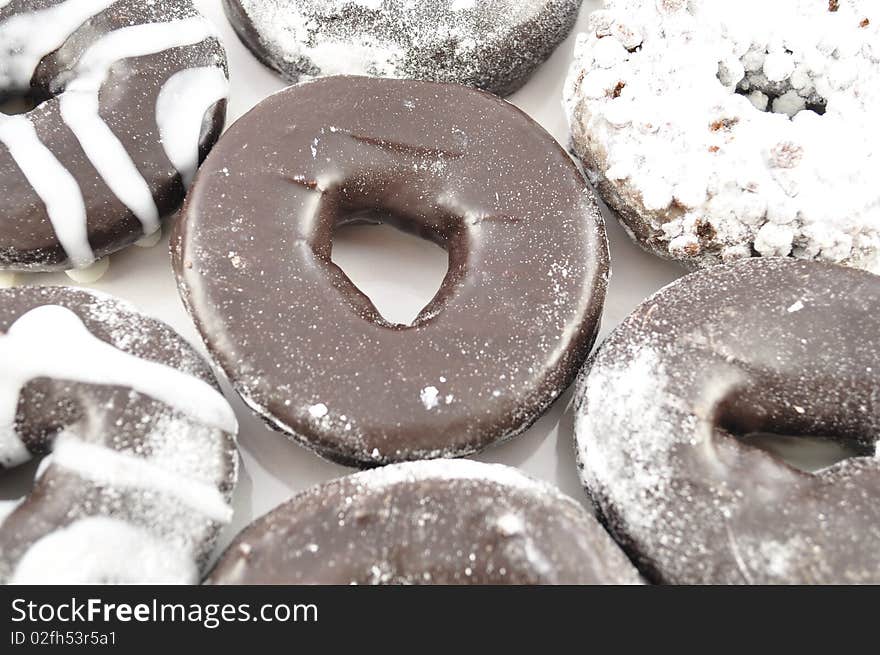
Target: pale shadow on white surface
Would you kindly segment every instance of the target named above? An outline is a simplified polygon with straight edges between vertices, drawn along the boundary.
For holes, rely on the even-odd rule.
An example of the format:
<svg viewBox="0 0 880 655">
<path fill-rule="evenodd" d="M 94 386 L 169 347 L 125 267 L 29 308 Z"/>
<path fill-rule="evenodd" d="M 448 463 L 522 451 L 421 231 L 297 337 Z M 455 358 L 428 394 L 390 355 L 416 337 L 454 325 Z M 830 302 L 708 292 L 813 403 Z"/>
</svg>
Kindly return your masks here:
<svg viewBox="0 0 880 655">
<path fill-rule="evenodd" d="M 436 294 L 448 272 L 449 260 L 447 252 L 435 243 L 400 230 L 390 225 L 354 224 L 339 227 L 334 231 L 332 259 L 361 291 L 370 298 L 376 308 L 385 319 L 394 324 L 410 325 Z"/>
</svg>

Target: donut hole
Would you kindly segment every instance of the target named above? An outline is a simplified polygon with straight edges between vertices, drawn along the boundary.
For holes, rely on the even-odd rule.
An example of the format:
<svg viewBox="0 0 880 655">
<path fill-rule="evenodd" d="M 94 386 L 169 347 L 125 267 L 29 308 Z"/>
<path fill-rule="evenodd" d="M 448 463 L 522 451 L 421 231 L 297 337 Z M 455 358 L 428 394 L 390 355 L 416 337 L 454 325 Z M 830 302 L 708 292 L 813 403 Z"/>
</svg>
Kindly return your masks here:
<svg viewBox="0 0 880 655">
<path fill-rule="evenodd" d="M 2 475 L 2 484 L 0 484 L 0 517 L 3 513 L 2 503 L 14 502 L 29 495 L 33 488 L 34 481 L 43 458 L 35 458 L 25 463 L 4 471 Z"/>
<path fill-rule="evenodd" d="M 22 94 L 4 95 L 0 94 L 0 113 L 8 115 L 14 115 L 25 114 L 31 111 L 44 102 L 47 98 L 42 98 L 32 94 Z"/>
<path fill-rule="evenodd" d="M 766 452 L 783 461 L 793 468 L 809 473 L 815 473 L 849 459 L 873 456 L 873 449 L 835 438 L 810 435 L 789 435 L 758 432 L 741 435 L 736 435 L 741 442 L 749 446 Z"/>
<path fill-rule="evenodd" d="M 345 274 L 358 290 L 367 296 L 385 320 L 395 325 L 412 326 L 418 317 L 437 295 L 447 277 L 450 266 L 450 259 L 443 237 L 417 229 L 412 222 L 382 210 L 362 210 L 348 214 L 335 224 L 332 239 L 332 260 Z"/>
<path fill-rule="evenodd" d="M 718 78 L 724 85 L 734 87 L 734 92 L 745 97 L 760 111 L 785 115 L 792 118 L 803 111 L 810 111 L 823 116 L 826 112 L 827 100 L 816 91 L 811 80 L 796 68 L 780 79 L 778 74 L 774 71 L 774 79 L 770 79 L 764 69 L 755 63 L 761 61 L 761 56 L 751 51 L 741 62 L 745 72 L 740 76 L 740 70 L 734 71 L 723 63 L 719 63 Z M 785 52 L 781 57 L 792 57 L 792 52 Z M 763 57 L 766 62 L 771 54 L 764 52 Z"/>
<path fill-rule="evenodd" d="M 870 432 L 859 425 L 846 425 L 836 420 L 833 411 L 826 412 L 824 408 L 815 408 L 815 414 L 796 403 L 772 402 L 768 404 L 767 399 L 779 401 L 773 394 L 765 391 L 727 399 L 719 407 L 715 426 L 723 435 L 737 439 L 742 444 L 765 452 L 784 462 L 792 468 L 809 473 L 816 473 L 848 459 L 874 456 L 876 447 L 874 439 L 864 436 Z"/>
</svg>

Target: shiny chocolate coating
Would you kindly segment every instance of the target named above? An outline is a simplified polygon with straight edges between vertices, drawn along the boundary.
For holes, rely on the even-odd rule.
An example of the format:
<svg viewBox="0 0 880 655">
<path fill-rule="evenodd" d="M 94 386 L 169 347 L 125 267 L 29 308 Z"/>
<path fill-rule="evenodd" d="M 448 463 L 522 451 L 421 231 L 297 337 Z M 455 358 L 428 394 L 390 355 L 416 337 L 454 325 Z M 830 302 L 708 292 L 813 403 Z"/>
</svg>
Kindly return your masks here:
<svg viewBox="0 0 880 655">
<path fill-rule="evenodd" d="M 360 473 L 320 485 L 300 494 L 252 524 L 236 538 L 206 580 L 206 584 L 447 584 L 451 585 L 618 584 L 640 584 L 639 574 L 590 513 L 549 485 L 533 481 L 512 468 L 460 460 L 441 460 L 396 465 Z"/>
<path fill-rule="evenodd" d="M 582 378 L 576 398 L 576 435 L 583 478 L 609 529 L 651 580 L 664 583 L 757 584 L 880 583 L 880 464 L 876 453 L 880 416 L 880 278 L 869 273 L 828 264 L 769 258 L 710 268 L 677 281 L 641 305 L 607 340 Z M 857 455 L 811 474 L 737 438 L 755 433 L 831 437 L 848 445 Z"/>
<path fill-rule="evenodd" d="M 465 455 L 523 432 L 570 385 L 595 341 L 609 273 L 605 227 L 594 198 L 576 166 L 548 133 L 515 107 L 494 96 L 464 86 L 358 77 L 333 77 L 295 86 L 271 96 L 229 129 L 202 168 L 173 234 L 173 258 L 182 296 L 211 353 L 247 403 L 270 424 L 325 457 L 346 464 L 369 466 L 407 460 Z M 333 230 L 341 224 L 373 219 L 378 211 L 396 226 L 435 241 L 449 252 L 449 272 L 436 296 L 410 326 L 390 324 L 331 260 Z"/>
</svg>

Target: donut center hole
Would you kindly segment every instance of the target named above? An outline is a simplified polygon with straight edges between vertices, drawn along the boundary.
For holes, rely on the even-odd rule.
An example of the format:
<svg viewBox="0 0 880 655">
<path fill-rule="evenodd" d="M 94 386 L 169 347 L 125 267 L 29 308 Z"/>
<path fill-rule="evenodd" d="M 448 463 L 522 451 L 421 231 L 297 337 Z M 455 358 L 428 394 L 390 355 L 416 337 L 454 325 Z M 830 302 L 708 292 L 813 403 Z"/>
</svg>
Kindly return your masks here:
<svg viewBox="0 0 880 655">
<path fill-rule="evenodd" d="M 332 260 L 361 292 L 367 296 L 385 320 L 396 325 L 411 326 L 422 311 L 437 295 L 449 270 L 449 254 L 436 241 L 414 233 L 405 222 L 381 210 L 370 210 L 352 214 L 334 228 L 332 242 Z"/>
<path fill-rule="evenodd" d="M 736 435 L 739 440 L 748 446 L 762 450 L 780 459 L 793 468 L 809 473 L 815 473 L 848 459 L 872 456 L 874 451 L 869 447 L 834 438 L 809 435 L 789 435 L 758 432 L 742 435 Z"/>
<path fill-rule="evenodd" d="M 746 73 L 740 77 L 741 70 L 731 71 L 724 63 L 719 64 L 718 79 L 726 86 L 734 86 L 734 92 L 747 98 L 760 111 L 785 115 L 792 118 L 804 111 L 810 111 L 822 116 L 826 113 L 827 101 L 816 89 L 812 79 L 797 62 L 797 57 L 791 52 L 773 53 L 749 51 L 741 61 Z"/>
<path fill-rule="evenodd" d="M 43 457 L 36 457 L 31 460 L 14 468 L 3 471 L 2 476 L 2 484 L 0 484 L 0 522 L 2 522 L 6 515 L 14 510 L 22 499 L 29 495 L 33 489 L 35 480 Z"/>
<path fill-rule="evenodd" d="M 5 95 L 0 92 L 0 113 L 8 115 L 18 115 L 30 112 L 48 99 L 40 97 L 33 92 L 17 94 L 9 94 Z"/>
</svg>

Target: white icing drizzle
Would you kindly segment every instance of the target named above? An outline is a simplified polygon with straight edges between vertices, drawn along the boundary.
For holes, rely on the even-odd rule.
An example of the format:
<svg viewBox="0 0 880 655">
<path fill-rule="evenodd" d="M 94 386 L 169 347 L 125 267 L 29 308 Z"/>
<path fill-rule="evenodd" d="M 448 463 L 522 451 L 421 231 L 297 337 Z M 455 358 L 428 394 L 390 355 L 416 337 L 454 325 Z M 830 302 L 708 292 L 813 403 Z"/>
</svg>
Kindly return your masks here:
<svg viewBox="0 0 880 655">
<path fill-rule="evenodd" d="M 87 266 L 94 262 L 95 258 L 88 240 L 86 210 L 80 187 L 72 175 L 40 140 L 32 123 L 23 115 L 7 116 L 0 113 L 0 142 L 7 147 L 11 156 L 44 204 L 49 218 L 58 239 L 74 266 L 79 268 Z"/>
<path fill-rule="evenodd" d="M 119 489 L 132 489 L 145 490 L 171 496 L 190 508 L 214 521 L 225 524 L 231 520 L 233 511 L 221 492 L 213 485 L 186 478 L 179 473 L 170 471 L 147 459 L 83 441 L 69 433 L 64 433 L 57 438 L 53 447 L 51 465 L 67 469 L 88 480 Z"/>
<path fill-rule="evenodd" d="M 60 96 L 59 107 L 62 118 L 74 134 L 94 168 L 114 194 L 140 221 L 146 235 L 155 232 L 159 226 L 159 213 L 150 189 L 123 145 L 99 115 L 99 99 L 97 93 L 68 90 Z"/>
<path fill-rule="evenodd" d="M 29 381 L 41 377 L 74 381 L 89 384 L 123 386 L 156 399 L 204 424 L 233 434 L 237 433 L 237 421 L 231 408 L 222 395 L 210 385 L 202 380 L 160 363 L 142 359 L 118 349 L 92 335 L 76 314 L 60 306 L 50 305 L 37 308 L 20 317 L 0 339 L 0 361 L 4 362 L 4 370 L 0 380 L 0 461 L 7 465 L 19 463 L 30 458 L 15 431 L 15 419 L 20 391 Z"/>
<path fill-rule="evenodd" d="M 114 193 L 141 221 L 145 234 L 151 234 L 159 230 L 159 213 L 149 188 L 124 146 L 99 115 L 99 95 L 113 65 L 120 60 L 151 55 L 173 48 L 196 44 L 215 35 L 213 27 L 201 17 L 168 22 L 142 24 L 125 27 L 107 34 L 84 53 L 76 67 L 75 76 L 60 97 L 61 116 L 76 136 L 92 164 Z M 196 140 L 200 132 L 196 129 Z"/>
<path fill-rule="evenodd" d="M 29 549 L 18 563 L 10 581 L 11 584 L 79 584 L 100 582 L 107 584 L 194 584 L 198 582 L 198 573 L 194 558 L 173 545 L 166 544 L 148 531 L 123 521 L 102 517 L 89 517 L 52 532 L 40 539 Z"/>
<path fill-rule="evenodd" d="M 190 186 L 198 168 L 199 148 L 199 139 L 204 118 L 210 107 L 228 96 L 229 82 L 224 71 L 218 66 L 182 70 L 170 78 L 161 89 L 156 106 L 156 119 L 163 147 L 170 161 L 180 173 L 186 188 Z"/>
<path fill-rule="evenodd" d="M 112 5 L 117 0 L 69 0 L 43 10 L 17 14 L 0 23 L 0 43 L 3 47 L 4 56 L 0 61 L 0 88 L 9 89 L 26 89 L 36 68 L 44 57 L 62 46 L 67 39 L 83 24 Z M 8 2 L 3 1 L 0 8 Z"/>
</svg>

